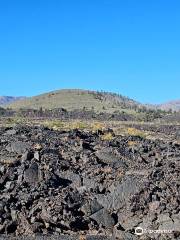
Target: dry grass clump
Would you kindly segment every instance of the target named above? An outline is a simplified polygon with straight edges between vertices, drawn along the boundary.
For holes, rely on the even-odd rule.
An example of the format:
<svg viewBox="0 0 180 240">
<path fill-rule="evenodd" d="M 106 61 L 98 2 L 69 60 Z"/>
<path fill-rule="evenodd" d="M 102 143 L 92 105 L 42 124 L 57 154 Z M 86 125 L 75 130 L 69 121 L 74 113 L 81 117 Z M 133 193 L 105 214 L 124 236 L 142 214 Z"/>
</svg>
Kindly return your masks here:
<svg viewBox="0 0 180 240">
<path fill-rule="evenodd" d="M 88 123 L 87 123 L 84 121 L 75 120 L 73 121 L 63 121 L 65 122 L 58 120 L 50 120 L 52 121 L 47 121 L 43 123 L 46 126 L 53 129 L 54 130 L 62 130 L 62 129 L 66 130 L 81 129 L 81 130 L 88 129 L 89 127 Z"/>
<path fill-rule="evenodd" d="M 139 130 L 135 128 L 127 128 L 127 134 L 131 136 L 138 136 L 143 138 L 146 137 L 146 133 L 143 131 Z"/>
<path fill-rule="evenodd" d="M 67 123 L 68 128 L 71 129 L 80 129 L 81 130 L 88 129 L 88 127 L 89 127 L 87 123 L 82 121 L 73 121 L 75 122 L 70 122 L 69 125 Z"/>
<path fill-rule="evenodd" d="M 0 158 L 0 162 L 1 164 L 12 165 L 17 161 L 13 159 L 3 159 L 1 160 Z"/>
<path fill-rule="evenodd" d="M 135 141 L 128 141 L 128 146 L 131 147 L 137 145 L 137 142 Z"/>
<path fill-rule="evenodd" d="M 92 122 L 90 125 L 90 129 L 93 131 L 104 130 L 105 128 L 105 124 L 101 122 Z"/>
<path fill-rule="evenodd" d="M 12 126 L 18 124 L 27 124 L 28 123 L 28 119 L 24 118 L 25 117 L 13 116 L 15 117 L 11 117 L 4 119 L 3 124 L 3 125 L 9 127 L 7 126 Z"/>
<path fill-rule="evenodd" d="M 62 121 L 58 120 L 53 120 L 51 121 L 45 121 L 43 124 L 48 127 L 53 129 L 54 130 L 58 130 L 64 128 L 64 123 Z"/>
<path fill-rule="evenodd" d="M 113 139 L 114 138 L 112 134 L 113 133 L 107 133 L 101 136 L 101 140 L 104 140 L 109 141 Z"/>
<path fill-rule="evenodd" d="M 79 240 L 86 240 L 86 236 L 81 234 L 79 237 Z"/>
</svg>

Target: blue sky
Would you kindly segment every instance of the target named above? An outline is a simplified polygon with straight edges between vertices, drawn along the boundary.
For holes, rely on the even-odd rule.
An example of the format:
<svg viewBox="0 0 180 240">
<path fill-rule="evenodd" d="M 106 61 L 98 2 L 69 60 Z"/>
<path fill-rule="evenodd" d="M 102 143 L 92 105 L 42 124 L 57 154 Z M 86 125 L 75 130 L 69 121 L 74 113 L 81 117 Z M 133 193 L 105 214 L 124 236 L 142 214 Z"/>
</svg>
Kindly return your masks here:
<svg viewBox="0 0 180 240">
<path fill-rule="evenodd" d="M 56 89 L 67 88 L 77 88 L 112 91 L 117 92 L 143 102 L 159 103 L 173 99 L 180 99 L 180 1 L 175 0 L 77 0 L 0 0 L 0 95 L 24 95 L 29 96 Z"/>
</svg>

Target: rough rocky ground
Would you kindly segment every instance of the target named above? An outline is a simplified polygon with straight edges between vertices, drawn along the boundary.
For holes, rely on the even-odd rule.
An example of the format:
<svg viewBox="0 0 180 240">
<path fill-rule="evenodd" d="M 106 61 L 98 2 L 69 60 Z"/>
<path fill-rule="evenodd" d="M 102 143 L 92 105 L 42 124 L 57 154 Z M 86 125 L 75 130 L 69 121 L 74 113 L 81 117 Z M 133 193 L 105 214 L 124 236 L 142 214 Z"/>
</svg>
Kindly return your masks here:
<svg viewBox="0 0 180 240">
<path fill-rule="evenodd" d="M 65 240 L 78 239 L 82 240 L 125 239 L 180 239 L 180 197 L 179 193 L 180 187 L 180 144 L 173 142 L 168 143 L 160 140 L 149 140 L 138 137 L 130 137 L 115 136 L 111 141 L 101 141 L 103 132 L 92 133 L 87 131 L 74 130 L 70 131 L 56 131 L 43 127 L 17 126 L 10 128 L 0 128 L 0 239 L 11 239 L 15 237 L 31 239 L 37 235 L 37 239 L 60 239 Z M 173 232 L 167 234 L 151 233 L 146 233 L 141 236 L 135 235 L 135 227 L 141 227 L 148 230 L 168 230 Z"/>
</svg>

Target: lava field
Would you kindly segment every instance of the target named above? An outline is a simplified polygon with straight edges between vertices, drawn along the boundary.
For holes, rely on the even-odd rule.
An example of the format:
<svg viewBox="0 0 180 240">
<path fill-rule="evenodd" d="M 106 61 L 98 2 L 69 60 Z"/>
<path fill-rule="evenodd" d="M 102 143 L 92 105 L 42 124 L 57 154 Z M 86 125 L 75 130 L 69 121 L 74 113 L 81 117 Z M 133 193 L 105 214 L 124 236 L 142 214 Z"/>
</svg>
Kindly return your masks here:
<svg viewBox="0 0 180 240">
<path fill-rule="evenodd" d="M 149 239 L 180 239 L 180 145 L 176 142 L 165 142 L 161 140 L 150 140 L 136 136 L 116 136 L 111 140 L 102 140 L 101 135 L 104 133 L 77 130 L 63 131 L 57 131 L 41 126 L 34 126 L 18 125 L 10 128 L 0 127 L 0 239 L 31 239 L 35 238 L 42 239 L 82 240 Z M 137 227 L 150 231 L 140 236 L 135 233 Z M 162 234 L 163 230 L 168 232 Z"/>
</svg>

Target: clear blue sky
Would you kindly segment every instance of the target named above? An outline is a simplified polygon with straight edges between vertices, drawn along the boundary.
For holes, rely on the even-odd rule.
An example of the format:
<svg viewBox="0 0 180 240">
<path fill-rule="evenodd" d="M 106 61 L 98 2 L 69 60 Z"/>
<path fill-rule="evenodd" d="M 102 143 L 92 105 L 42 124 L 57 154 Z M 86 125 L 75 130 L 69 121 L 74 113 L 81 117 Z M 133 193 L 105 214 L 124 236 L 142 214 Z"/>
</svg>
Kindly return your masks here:
<svg viewBox="0 0 180 240">
<path fill-rule="evenodd" d="M 29 96 L 56 89 L 67 88 L 77 88 L 114 91 L 143 102 L 159 103 L 172 99 L 180 99 L 180 0 L 174 0 L 53 0 L 0 0 L 0 95 L 25 95 Z"/>
</svg>

